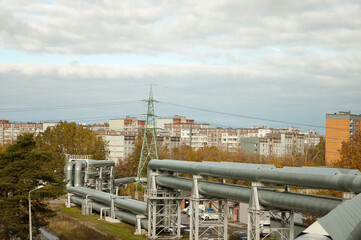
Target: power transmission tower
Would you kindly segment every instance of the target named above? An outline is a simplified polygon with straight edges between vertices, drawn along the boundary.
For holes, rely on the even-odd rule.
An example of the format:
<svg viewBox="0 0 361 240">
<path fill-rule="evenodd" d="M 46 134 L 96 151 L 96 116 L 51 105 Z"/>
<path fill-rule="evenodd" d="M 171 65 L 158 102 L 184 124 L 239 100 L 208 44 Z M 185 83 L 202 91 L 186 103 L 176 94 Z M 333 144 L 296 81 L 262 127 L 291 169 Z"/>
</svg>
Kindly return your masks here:
<svg viewBox="0 0 361 240">
<path fill-rule="evenodd" d="M 159 159 L 158 154 L 156 138 L 156 128 L 155 124 L 154 105 L 155 100 L 153 99 L 152 86 L 151 84 L 150 87 L 149 99 L 145 100 L 148 104 L 148 108 L 146 122 L 144 129 L 144 133 L 142 149 L 140 157 L 136 181 L 139 189 L 140 183 L 140 179 L 144 169 L 147 165 L 148 162 L 152 159 Z M 152 136 L 147 136 L 150 135 Z"/>
</svg>

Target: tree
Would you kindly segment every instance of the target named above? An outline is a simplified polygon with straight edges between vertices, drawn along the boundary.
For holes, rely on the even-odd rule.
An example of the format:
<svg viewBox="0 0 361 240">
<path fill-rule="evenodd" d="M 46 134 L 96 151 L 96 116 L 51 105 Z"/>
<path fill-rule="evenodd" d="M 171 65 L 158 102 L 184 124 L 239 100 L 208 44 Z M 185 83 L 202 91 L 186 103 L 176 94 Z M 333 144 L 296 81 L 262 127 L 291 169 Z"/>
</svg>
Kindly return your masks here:
<svg viewBox="0 0 361 240">
<path fill-rule="evenodd" d="M 44 201 L 45 200 L 57 198 L 64 193 L 62 181 L 57 180 L 54 176 L 54 172 L 45 168 L 46 163 L 51 160 L 51 153 L 42 151 L 36 150 L 36 144 L 31 133 L 18 137 L 18 140 L 12 145 L 7 148 L 5 153 L 0 153 L 0 239 L 7 239 L 14 238 L 27 239 L 29 231 L 28 212 L 28 192 L 41 184 L 47 183 L 45 187 L 37 191 L 32 194 L 32 207 L 33 231 L 35 236 L 39 232 L 39 228 L 46 225 L 46 219 L 57 214 L 50 209 Z"/>
<path fill-rule="evenodd" d="M 310 147 L 305 149 L 305 165 L 314 166 L 325 166 L 325 140 L 322 136 L 320 139 L 320 142 L 315 146 Z"/>
<path fill-rule="evenodd" d="M 94 132 L 75 123 L 67 123 L 66 121 L 58 123 L 53 129 L 49 128 L 43 133 L 40 133 L 35 139 L 38 149 L 52 152 L 52 160 L 48 164 L 48 168 L 56 172 L 61 180 L 63 177 L 66 158 L 66 154 L 83 155 L 93 155 L 94 159 L 105 159 L 108 153 L 106 144 L 101 137 Z"/>
<path fill-rule="evenodd" d="M 116 168 L 116 177 L 133 177 L 137 176 L 138 169 L 143 142 L 144 134 L 144 129 L 140 129 L 135 139 L 134 144 L 134 148 L 133 152 L 123 159 L 118 162 Z M 158 150 L 159 156 L 160 159 L 169 158 L 169 153 L 166 149 L 162 149 L 162 151 Z M 149 138 L 148 141 L 149 143 L 151 140 L 151 133 L 149 133 L 147 137 Z M 146 168 L 144 168 L 144 170 L 142 174 L 142 176 L 146 176 Z"/>
<path fill-rule="evenodd" d="M 140 130 L 138 133 L 137 137 L 135 139 L 133 152 L 127 156 L 124 160 L 121 160 L 117 163 L 116 168 L 116 177 L 135 177 L 137 174 L 140 157 L 142 148 L 143 140 L 143 131 L 145 130 Z"/>
<path fill-rule="evenodd" d="M 357 134 L 353 135 L 349 141 L 344 141 L 340 150 L 339 149 L 340 156 L 340 160 L 336 163 L 336 167 L 353 169 L 357 169 L 361 170 L 361 132 L 360 130 Z"/>
<path fill-rule="evenodd" d="M 0 153 L 4 153 L 6 151 L 7 147 L 8 147 L 12 144 L 8 143 L 5 143 L 2 147 L 0 144 Z"/>
</svg>

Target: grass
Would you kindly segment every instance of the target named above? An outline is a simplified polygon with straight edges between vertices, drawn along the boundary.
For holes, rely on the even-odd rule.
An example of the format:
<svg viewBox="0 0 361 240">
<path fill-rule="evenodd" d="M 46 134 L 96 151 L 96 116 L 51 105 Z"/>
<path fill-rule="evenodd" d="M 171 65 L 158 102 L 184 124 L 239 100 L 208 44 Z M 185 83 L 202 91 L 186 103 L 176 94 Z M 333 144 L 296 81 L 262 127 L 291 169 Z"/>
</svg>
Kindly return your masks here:
<svg viewBox="0 0 361 240">
<path fill-rule="evenodd" d="M 98 220 L 99 216 L 98 214 L 85 216 L 81 214 L 81 210 L 77 207 L 67 208 L 64 206 L 59 206 L 55 208 L 58 210 L 58 215 L 49 221 L 49 226 L 47 227 L 63 240 L 77 239 L 78 240 L 88 240 L 92 239 L 96 240 L 100 239 L 109 240 L 119 240 L 117 239 L 126 240 L 139 240 L 146 239 L 146 237 L 142 235 L 134 235 L 134 226 L 124 223 L 110 223 L 102 220 Z"/>
</svg>

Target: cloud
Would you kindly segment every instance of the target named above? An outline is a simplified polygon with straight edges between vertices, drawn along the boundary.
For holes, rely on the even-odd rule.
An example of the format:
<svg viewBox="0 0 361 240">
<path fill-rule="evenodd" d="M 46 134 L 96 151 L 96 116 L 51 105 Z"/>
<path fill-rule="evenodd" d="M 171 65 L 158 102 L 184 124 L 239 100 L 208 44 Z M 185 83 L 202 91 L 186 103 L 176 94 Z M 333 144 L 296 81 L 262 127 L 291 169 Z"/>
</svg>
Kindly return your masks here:
<svg viewBox="0 0 361 240">
<path fill-rule="evenodd" d="M 324 113 L 350 109 L 360 114 L 361 70 L 361 3 L 356 0 L 327 0 L 283 1 L 253 0 L 239 1 L 235 0 L 185 1 L 166 0 L 132 1 L 80 1 L 58 0 L 49 1 L 37 0 L 26 2 L 19 0 L 1 0 L 0 5 L 0 48 L 12 49 L 38 56 L 48 56 L 49 63 L 20 63 L 28 60 L 12 58 L 13 63 L 0 64 L 0 108 L 10 108 L 104 102 L 132 99 L 145 99 L 148 94 L 148 84 L 153 82 L 156 99 L 180 104 L 283 120 L 324 125 Z M 118 108 L 102 108 L 75 111 L 71 109 L 37 114 L 7 113 L 1 116 L 9 119 L 28 120 L 87 116 L 91 113 L 97 116 L 114 115 L 118 110 L 124 113 L 144 113 L 144 106 L 122 106 Z M 190 114 L 204 121 L 212 119 L 212 115 L 192 112 L 188 109 L 176 109 L 159 104 L 159 114 Z M 128 56 L 138 59 L 145 58 L 144 65 L 114 64 L 118 59 L 125 61 Z M 85 64 L 87 57 L 104 59 L 104 64 Z M 68 60 L 72 64 L 52 64 L 58 56 Z M 233 124 L 248 126 L 254 123 L 228 119 Z M 168 63 L 169 56 L 175 56 L 177 64 Z M 157 57 L 167 64 L 155 64 Z"/>
<path fill-rule="evenodd" d="M 361 83 L 359 79 L 361 72 L 361 57 L 357 54 L 312 55 L 305 56 L 269 56 L 261 63 L 253 66 L 233 64 L 222 65 L 210 64 L 150 65 L 129 66 L 109 65 L 91 65 L 74 62 L 69 64 L 25 64 L 20 63 L 6 64 L 0 64 L 0 80 L 3 86 L 0 91 L 3 101 L 0 101 L 0 109 L 36 106 L 52 106 L 133 100 L 141 100 L 147 98 L 149 82 L 154 84 L 155 98 L 161 102 L 158 110 L 159 115 L 185 114 L 195 118 L 200 121 L 220 123 L 227 125 L 220 117 L 185 109 L 166 106 L 162 102 L 170 102 L 183 105 L 203 107 L 214 110 L 288 121 L 324 125 L 324 113 L 351 109 L 356 113 L 360 113 L 361 109 L 358 103 L 361 102 Z M 69 116 L 87 117 L 91 112 L 95 116 L 114 116 L 120 111 L 124 114 L 136 113 L 141 114 L 145 112 L 145 106 L 139 105 L 119 108 L 112 106 L 108 108 L 80 110 L 58 110 L 52 115 L 59 120 Z M 33 116 L 38 120 L 49 119 L 49 112 L 40 113 Z M 242 126 L 250 126 L 257 123 L 250 121 L 243 122 L 239 119 L 238 124 Z M 235 119 L 230 118 L 227 122 L 234 126 Z M 7 113 L 8 119 L 16 116 Z M 259 124 L 265 125 L 272 124 L 267 122 Z M 17 94 L 8 96 L 8 92 Z"/>
<path fill-rule="evenodd" d="M 4 47 L 39 53 L 53 53 L 66 54 L 133 53 L 149 55 L 154 55 L 166 52 L 180 53 L 196 58 L 201 52 L 197 51 L 201 45 L 211 52 L 221 52 L 228 57 L 235 54 L 234 51 L 261 51 L 270 46 L 282 45 L 285 51 L 298 46 L 326 49 L 337 49 L 360 48 L 361 10 L 359 1 L 267 1 L 263 0 L 253 1 L 219 1 L 213 0 L 205 2 L 183 1 L 115 1 L 71 1 L 55 0 L 50 2 L 36 1 L 24 5 L 22 1 L 4 0 L 0 2 L 0 9 L 7 9 L 0 13 L 0 18 L 4 21 L 0 26 L 0 44 Z"/>
</svg>

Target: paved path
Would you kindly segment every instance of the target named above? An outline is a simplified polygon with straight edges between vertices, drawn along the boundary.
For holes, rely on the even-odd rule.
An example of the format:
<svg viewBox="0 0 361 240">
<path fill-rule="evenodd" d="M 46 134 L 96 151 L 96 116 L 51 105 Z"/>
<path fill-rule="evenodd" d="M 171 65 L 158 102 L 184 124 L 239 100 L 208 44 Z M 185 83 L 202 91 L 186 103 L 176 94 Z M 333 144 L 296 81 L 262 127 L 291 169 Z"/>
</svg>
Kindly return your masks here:
<svg viewBox="0 0 361 240">
<path fill-rule="evenodd" d="M 43 240 L 60 240 L 60 238 L 59 238 L 55 235 L 47 230 L 47 229 L 43 227 L 39 229 L 41 233 L 40 235 L 40 239 Z"/>
</svg>

